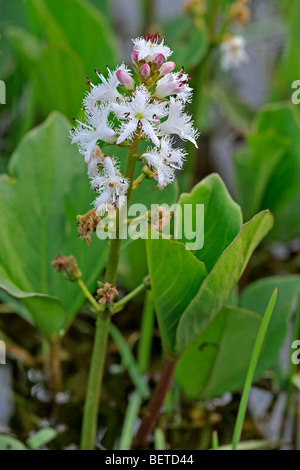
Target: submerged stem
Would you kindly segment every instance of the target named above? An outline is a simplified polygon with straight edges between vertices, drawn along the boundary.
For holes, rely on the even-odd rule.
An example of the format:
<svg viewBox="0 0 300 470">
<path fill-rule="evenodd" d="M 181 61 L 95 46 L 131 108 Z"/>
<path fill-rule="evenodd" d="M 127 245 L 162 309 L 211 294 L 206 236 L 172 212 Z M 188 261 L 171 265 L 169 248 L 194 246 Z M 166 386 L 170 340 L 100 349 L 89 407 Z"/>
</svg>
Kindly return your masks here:
<svg viewBox="0 0 300 470">
<path fill-rule="evenodd" d="M 176 358 L 168 358 L 165 362 L 161 375 L 160 379 L 157 385 L 150 401 L 148 405 L 144 416 L 133 443 L 133 449 L 138 450 L 144 449 L 152 432 L 154 428 L 159 415 L 161 409 L 163 405 L 167 394 L 171 386 L 175 370 L 176 364 Z"/>
</svg>

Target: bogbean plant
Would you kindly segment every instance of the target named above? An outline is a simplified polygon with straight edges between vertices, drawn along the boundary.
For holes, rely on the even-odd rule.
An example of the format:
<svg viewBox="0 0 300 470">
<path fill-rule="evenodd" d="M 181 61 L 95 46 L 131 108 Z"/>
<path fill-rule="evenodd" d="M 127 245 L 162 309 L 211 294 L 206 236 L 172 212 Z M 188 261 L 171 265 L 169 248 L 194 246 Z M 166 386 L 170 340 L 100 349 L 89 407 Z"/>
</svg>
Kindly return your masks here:
<svg viewBox="0 0 300 470">
<path fill-rule="evenodd" d="M 176 171 L 182 168 L 187 153 L 176 145 L 173 136 L 178 135 L 183 141 L 190 140 L 195 146 L 198 134 L 193 125 L 193 121 L 185 109 L 186 104 L 192 100 L 192 90 L 189 86 L 189 78 L 182 68 L 175 72 L 176 64 L 168 60 L 172 53 L 165 40 L 157 34 L 153 35 L 148 34 L 145 38 L 136 38 L 131 56 L 133 72 L 123 64 L 114 71 L 109 70 L 107 79 L 99 71 L 95 71 L 101 83 L 95 86 L 89 79 L 90 90 L 84 98 L 85 122 L 78 122 L 79 126 L 71 130 L 72 143 L 76 143 L 87 164 L 87 171 L 92 187 L 98 195 L 94 203 L 94 211 L 89 211 L 86 217 L 80 219 L 80 230 L 84 236 L 94 230 L 101 217 L 110 213 L 116 214 L 117 237 L 111 241 L 104 286 L 99 290 L 101 310 L 98 316 L 92 361 L 83 421 L 82 448 L 92 448 L 95 440 L 99 400 L 108 332 L 112 311 L 109 307 L 117 296 L 116 280 L 122 234 L 127 221 L 122 215 L 121 210 L 126 198 L 129 206 L 132 191 L 137 185 L 134 180 L 137 160 L 142 160 L 145 165 L 141 174 L 136 177 L 139 184 L 145 175 L 156 180 L 158 188 L 163 188 L 174 180 Z M 105 155 L 100 149 L 105 142 L 128 148 L 128 155 L 124 175 L 120 170 L 120 166 L 115 157 Z M 145 152 L 139 153 L 140 144 L 145 140 L 149 145 Z"/>
<path fill-rule="evenodd" d="M 83 283 L 80 272 L 74 259 L 58 257 L 53 265 L 72 280 L 77 280 L 97 317 L 95 337 L 84 410 L 81 441 L 81 449 L 94 449 L 98 412 L 109 327 L 112 315 L 121 310 L 135 292 L 116 302 L 118 295 L 116 280 L 123 232 L 130 222 L 122 209 L 126 197 L 128 206 L 133 190 L 141 185 L 144 178 L 151 178 L 157 181 L 156 188 L 163 188 L 174 181 L 175 171 L 182 169 L 187 153 L 175 143 L 174 135 L 197 146 L 198 133 L 194 127 L 192 119 L 185 109 L 192 99 L 192 90 L 189 85 L 189 78 L 182 68 L 176 71 L 176 64 L 169 59 L 172 53 L 164 38 L 149 34 L 144 38 L 135 38 L 132 56 L 133 72 L 123 64 L 105 77 L 101 72 L 95 71 L 100 80 L 99 84 L 88 83 L 91 88 L 84 98 L 85 120 L 72 129 L 71 138 L 84 156 L 92 188 L 97 194 L 93 208 L 84 216 L 79 216 L 79 232 L 90 244 L 91 234 L 108 214 L 115 220 L 116 236 L 111 239 L 104 281 L 94 298 Z M 146 243 L 150 279 L 165 355 L 165 361 L 160 380 L 149 404 L 134 442 L 134 448 L 144 448 L 153 429 L 167 393 L 172 383 L 174 372 L 179 361 L 179 383 L 181 367 L 185 367 L 185 354 L 214 319 L 220 315 L 225 316 L 224 306 L 254 249 L 272 225 L 272 217 L 268 211 L 262 212 L 243 227 L 240 208 L 231 200 L 219 176 L 211 175 L 193 190 L 190 195 L 181 195 L 179 206 L 204 204 L 208 238 L 204 242 L 202 250 L 190 252 L 185 245 L 188 241 L 182 236 L 182 243 L 163 237 L 153 236 L 153 225 Z M 237 325 L 243 320 L 249 325 L 251 345 L 259 324 L 258 318 L 249 317 L 236 309 L 229 313 Z M 124 175 L 116 157 L 104 153 L 107 144 L 128 148 L 128 153 Z M 136 164 L 141 159 L 144 165 L 140 174 L 136 174 Z M 144 151 L 140 151 L 142 142 L 149 144 Z M 230 63 L 226 49 L 226 66 Z"/>
</svg>

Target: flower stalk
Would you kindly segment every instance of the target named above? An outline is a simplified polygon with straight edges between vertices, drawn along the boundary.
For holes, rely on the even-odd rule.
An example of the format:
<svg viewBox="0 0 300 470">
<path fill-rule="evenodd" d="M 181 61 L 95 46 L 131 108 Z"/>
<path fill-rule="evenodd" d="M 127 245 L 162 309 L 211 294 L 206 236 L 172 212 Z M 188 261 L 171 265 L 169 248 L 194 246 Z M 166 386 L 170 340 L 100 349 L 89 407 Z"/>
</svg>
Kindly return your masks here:
<svg viewBox="0 0 300 470">
<path fill-rule="evenodd" d="M 145 178 L 153 178 L 157 183 L 156 187 L 163 188 L 174 181 L 176 171 L 181 170 L 187 155 L 184 149 L 177 147 L 173 136 L 177 135 L 184 141 L 188 141 L 197 147 L 198 132 L 195 128 L 191 116 L 186 113 L 186 104 L 192 100 L 192 89 L 189 85 L 189 77 L 182 67 L 175 72 L 176 64 L 168 59 L 173 53 L 166 43 L 166 39 L 157 33 L 134 39 L 131 57 L 133 71 L 123 64 L 113 71 L 109 69 L 107 76 L 96 70 L 100 83 L 94 84 L 88 78 L 88 85 L 92 88 L 85 96 L 83 103 L 85 114 L 84 122 L 74 119 L 79 125 L 71 131 L 72 143 L 77 144 L 80 153 L 84 156 L 92 189 L 97 193 L 93 210 L 78 218 L 80 235 L 90 244 L 92 232 L 102 230 L 108 234 L 110 221 L 115 218 L 115 237 L 111 239 L 104 286 L 99 289 L 100 300 L 97 302 L 89 292 L 77 274 L 74 278 L 97 315 L 96 330 L 83 418 L 81 449 L 93 449 L 95 444 L 99 402 L 101 394 L 103 373 L 109 329 L 112 315 L 121 309 L 133 296 L 145 289 L 144 285 L 114 305 L 114 299 L 117 295 L 116 281 L 123 231 L 128 225 L 126 209 L 129 204 L 133 189 L 137 189 Z M 129 148 L 125 174 L 122 174 L 117 157 L 102 153 L 101 149 L 108 144 Z M 138 159 L 144 163 L 143 169 L 134 181 L 136 165 Z M 171 382 L 173 360 L 169 371 L 165 371 L 168 387 Z M 145 140 L 149 145 L 145 147 L 142 155 L 138 154 L 139 144 Z M 154 415 L 156 420 L 160 405 Z M 167 390 L 162 390 L 163 397 Z"/>
<path fill-rule="evenodd" d="M 102 383 L 109 331 L 112 313 L 107 309 L 101 312 L 96 321 L 96 327 L 93 351 L 89 376 L 86 399 L 84 409 L 81 442 L 80 446 L 81 450 L 93 450 L 95 446 L 95 440 L 97 429 L 98 413 L 102 387 Z M 118 212 L 116 218 L 117 227 L 116 234 L 116 239 L 112 240 L 108 260 L 105 281 L 115 286 L 120 253 L 122 224 Z M 127 193 L 128 205 L 131 197 L 136 161 L 136 156 L 138 152 L 139 140 L 135 139 L 131 149 L 129 151 L 127 161 L 125 176 L 130 181 L 129 189 Z M 93 305 L 97 304 L 97 311 L 101 309 L 100 305 L 90 299 L 90 292 L 87 296 Z"/>
</svg>

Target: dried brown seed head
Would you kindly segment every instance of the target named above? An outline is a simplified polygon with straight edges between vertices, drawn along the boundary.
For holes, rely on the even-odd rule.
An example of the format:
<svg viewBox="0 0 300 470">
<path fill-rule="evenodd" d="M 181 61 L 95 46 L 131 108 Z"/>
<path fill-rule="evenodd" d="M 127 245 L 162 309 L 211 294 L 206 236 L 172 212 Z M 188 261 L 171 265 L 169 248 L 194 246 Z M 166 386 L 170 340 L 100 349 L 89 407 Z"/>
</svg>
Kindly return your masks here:
<svg viewBox="0 0 300 470">
<path fill-rule="evenodd" d="M 115 299 L 119 295 L 117 289 L 111 284 L 107 282 L 106 282 L 103 287 L 97 290 L 97 294 L 101 297 L 100 298 L 97 302 L 101 305 L 108 305 L 112 303 Z"/>
<path fill-rule="evenodd" d="M 95 209 L 89 211 L 84 215 L 79 215 L 77 216 L 78 224 L 78 231 L 79 237 L 83 238 L 89 246 L 91 241 L 91 236 L 94 231 L 95 231 L 98 224 L 100 220 L 100 218 L 97 214 Z"/>
<path fill-rule="evenodd" d="M 173 215 L 173 214 L 167 211 L 164 207 L 160 206 L 159 205 L 156 209 L 149 212 L 149 228 L 160 232 L 166 227 L 170 224 L 170 220 Z"/>
<path fill-rule="evenodd" d="M 76 260 L 74 256 L 72 255 L 68 257 L 67 256 L 57 255 L 55 259 L 53 260 L 51 264 L 53 268 L 57 270 L 59 273 L 63 273 L 66 277 L 68 279 L 73 282 L 74 282 L 81 278 L 82 273 L 81 272 L 78 267 L 77 261 Z"/>
<path fill-rule="evenodd" d="M 246 26 L 249 22 L 251 20 L 252 14 L 251 10 L 249 8 L 246 4 L 249 3 L 248 0 L 239 0 L 236 2 L 231 6 L 229 16 L 231 21 L 234 21 L 239 24 L 243 26 Z"/>
</svg>

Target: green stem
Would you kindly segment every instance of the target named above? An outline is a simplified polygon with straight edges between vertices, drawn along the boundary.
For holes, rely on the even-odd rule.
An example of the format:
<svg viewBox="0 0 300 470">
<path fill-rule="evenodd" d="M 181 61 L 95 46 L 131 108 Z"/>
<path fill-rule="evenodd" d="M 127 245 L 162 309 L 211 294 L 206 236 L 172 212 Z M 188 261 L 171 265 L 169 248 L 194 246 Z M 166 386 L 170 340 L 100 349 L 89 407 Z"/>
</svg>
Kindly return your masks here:
<svg viewBox="0 0 300 470">
<path fill-rule="evenodd" d="M 275 289 L 267 308 L 266 312 L 262 321 L 255 343 L 251 357 L 244 388 L 239 408 L 234 430 L 232 445 L 232 450 L 236 450 L 238 444 L 240 440 L 241 435 L 245 416 L 246 412 L 249 394 L 255 371 L 258 360 L 267 329 L 272 315 L 276 300 L 277 296 L 277 289 Z"/>
<path fill-rule="evenodd" d="M 132 187 L 133 185 L 133 190 L 137 189 L 139 187 L 143 180 L 146 176 L 146 174 L 145 173 L 141 173 L 134 181 Z"/>
<path fill-rule="evenodd" d="M 149 279 L 149 277 L 146 277 L 143 283 L 136 288 L 127 295 L 123 297 L 120 301 L 116 302 L 110 311 L 112 316 L 113 315 L 119 312 L 124 308 L 127 303 L 136 297 L 144 291 L 147 287 L 147 282 Z"/>
<path fill-rule="evenodd" d="M 107 266 L 106 277 L 105 281 L 115 286 L 116 280 L 117 270 L 120 254 L 121 240 L 120 233 L 126 214 L 123 214 L 122 220 L 120 220 L 120 214 L 117 210 L 116 219 L 116 239 L 111 240 L 111 244 Z M 127 194 L 127 204 L 129 204 L 131 198 L 133 182 L 134 175 L 136 164 L 136 157 L 138 153 L 138 146 L 139 142 L 136 140 L 129 151 L 127 161 L 125 176 L 130 182 L 130 185 Z"/>
<path fill-rule="evenodd" d="M 87 392 L 84 409 L 81 439 L 81 450 L 94 450 L 100 397 L 102 389 L 102 383 L 109 330 L 111 319 L 110 313 L 107 310 L 97 317 L 93 351 L 87 389 Z M 117 270 L 120 254 L 121 239 L 120 234 L 124 220 L 120 220 L 118 210 L 116 220 L 116 239 L 111 240 L 110 250 L 108 260 L 105 281 L 115 286 L 116 280 Z M 138 151 L 139 142 L 137 138 L 129 150 L 126 167 L 125 176 L 129 181 L 129 189 L 127 193 L 127 202 L 129 206 L 132 190 L 132 186 L 136 164 L 136 158 Z M 126 218 L 126 214 L 121 211 L 122 219 Z M 86 297 L 92 302 L 87 292 Z M 96 310 L 100 311 L 98 304 Z M 83 284 L 79 282 L 81 289 Z"/>
<path fill-rule="evenodd" d="M 92 295 L 85 284 L 82 280 L 81 278 L 77 280 L 77 282 L 84 295 L 92 307 L 97 311 L 101 310 L 99 309 L 100 305 L 98 304 L 96 300 Z"/>
<path fill-rule="evenodd" d="M 97 422 L 99 402 L 103 375 L 107 344 L 108 335 L 110 322 L 108 317 L 103 317 L 99 316 L 96 321 L 96 331 L 91 366 L 89 374 L 87 393 L 85 403 L 81 439 L 81 450 L 93 450 L 94 448 L 95 439 L 97 428 Z"/>
</svg>

